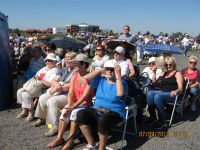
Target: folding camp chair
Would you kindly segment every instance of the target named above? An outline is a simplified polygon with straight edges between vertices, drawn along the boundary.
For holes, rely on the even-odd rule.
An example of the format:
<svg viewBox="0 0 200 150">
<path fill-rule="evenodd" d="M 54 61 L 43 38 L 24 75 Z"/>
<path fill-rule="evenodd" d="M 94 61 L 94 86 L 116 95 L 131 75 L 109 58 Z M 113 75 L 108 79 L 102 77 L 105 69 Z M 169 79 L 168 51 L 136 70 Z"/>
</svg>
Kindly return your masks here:
<svg viewBox="0 0 200 150">
<path fill-rule="evenodd" d="M 166 103 L 169 105 L 173 105 L 173 108 L 172 113 L 170 119 L 169 125 L 170 127 L 173 119 L 173 118 L 176 106 L 179 106 L 181 111 L 181 116 L 182 118 L 183 109 L 186 103 L 187 103 L 187 99 L 185 98 L 189 95 L 187 95 L 187 91 L 189 83 L 189 79 L 188 78 L 184 78 L 183 93 L 177 95 L 174 102 L 172 103 Z"/>
<path fill-rule="evenodd" d="M 133 135 L 135 135 L 137 132 L 136 115 L 137 117 L 137 107 L 138 107 L 136 103 L 135 104 L 135 99 L 132 97 L 128 97 L 128 100 L 129 102 L 125 109 L 126 110 L 126 114 L 125 119 L 122 123 L 119 124 L 122 124 L 123 122 L 124 126 L 123 130 L 116 129 L 114 128 L 113 130 L 121 132 L 123 132 L 121 144 L 121 148 L 120 149 L 122 150 L 123 149 L 123 145 L 125 137 L 126 134 Z M 125 131 L 127 130 L 127 126 L 128 120 L 132 117 L 133 119 L 134 126 L 135 130 L 135 134 L 134 132 L 129 132 Z M 110 149 L 110 150 L 112 149 L 108 147 L 105 149 Z"/>
</svg>

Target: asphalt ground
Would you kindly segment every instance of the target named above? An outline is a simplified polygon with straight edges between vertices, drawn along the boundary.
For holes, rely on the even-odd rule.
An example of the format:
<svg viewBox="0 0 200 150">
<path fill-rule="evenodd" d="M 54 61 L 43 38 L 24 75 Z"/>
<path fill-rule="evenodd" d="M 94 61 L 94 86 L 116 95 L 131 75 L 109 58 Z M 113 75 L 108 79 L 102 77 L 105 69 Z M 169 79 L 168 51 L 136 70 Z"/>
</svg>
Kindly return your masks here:
<svg viewBox="0 0 200 150">
<path fill-rule="evenodd" d="M 133 135 L 126 135 L 124 145 L 124 149 L 129 150 L 139 149 L 140 150 L 200 150 L 200 144 L 199 142 L 200 138 L 200 116 L 199 118 L 200 111 L 198 104 L 197 112 L 192 113 L 189 108 L 184 109 L 183 117 L 176 113 L 172 126 L 168 130 L 164 131 L 157 132 L 146 127 L 146 124 L 144 124 L 145 128 L 141 129 L 139 125 L 138 127 L 139 130 L 137 134 Z M 32 124 L 34 122 L 26 123 L 23 119 L 21 120 L 15 118 L 17 114 L 20 110 L 20 108 L 11 108 L 11 109 L 0 111 L 0 150 L 47 150 L 46 146 L 54 137 L 45 137 L 44 133 L 48 131 L 46 124 L 40 127 L 33 127 Z M 122 133 L 114 132 L 113 133 L 108 142 L 108 147 L 112 148 L 116 150 L 120 148 Z M 177 68 L 181 69 L 187 66 L 187 61 L 188 57 L 186 57 L 179 55 L 175 56 L 177 63 Z M 75 147 L 72 149 L 79 150 L 85 147 L 86 144 L 76 139 L 75 142 Z M 133 131 L 132 123 L 130 119 L 128 131 Z M 189 53 L 190 55 L 193 54 L 200 58 L 200 53 Z M 66 131 L 64 135 L 65 139 L 67 137 L 68 131 Z M 142 70 L 145 66 L 145 65 L 139 66 Z M 61 147 L 57 147 L 52 150 L 58 149 Z M 200 68 L 199 62 L 197 67 Z"/>
</svg>

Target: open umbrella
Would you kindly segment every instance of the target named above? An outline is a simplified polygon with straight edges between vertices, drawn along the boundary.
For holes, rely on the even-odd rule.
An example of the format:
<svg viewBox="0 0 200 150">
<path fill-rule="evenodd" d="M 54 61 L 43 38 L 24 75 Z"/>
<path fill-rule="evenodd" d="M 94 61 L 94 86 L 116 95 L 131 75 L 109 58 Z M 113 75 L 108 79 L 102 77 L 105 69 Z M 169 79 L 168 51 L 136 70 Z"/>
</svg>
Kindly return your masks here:
<svg viewBox="0 0 200 150">
<path fill-rule="evenodd" d="M 111 39 L 113 40 L 111 40 L 105 44 L 109 47 L 107 48 L 109 48 L 113 50 L 118 46 L 122 46 L 123 47 L 128 51 L 135 51 L 136 49 L 136 45 L 133 44 L 125 41 L 126 40 Z"/>
<path fill-rule="evenodd" d="M 57 38 L 53 38 L 50 42 L 50 43 L 54 43 L 55 44 L 57 48 L 61 48 L 66 49 L 70 47 L 71 48 L 75 50 L 82 49 L 86 46 L 86 43 L 82 41 L 71 38 L 65 37 L 55 37 Z"/>
<path fill-rule="evenodd" d="M 182 52 L 180 48 L 176 46 L 172 45 L 164 44 L 148 44 L 144 46 L 144 50 L 148 52 L 157 53 L 165 53 L 178 54 L 182 54 Z"/>
</svg>

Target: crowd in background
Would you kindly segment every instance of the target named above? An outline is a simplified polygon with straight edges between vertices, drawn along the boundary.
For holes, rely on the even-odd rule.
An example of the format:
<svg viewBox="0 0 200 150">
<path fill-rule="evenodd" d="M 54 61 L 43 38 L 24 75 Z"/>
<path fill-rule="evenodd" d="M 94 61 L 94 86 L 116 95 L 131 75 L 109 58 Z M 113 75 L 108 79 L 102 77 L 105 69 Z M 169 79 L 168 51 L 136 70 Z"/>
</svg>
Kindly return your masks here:
<svg viewBox="0 0 200 150">
<path fill-rule="evenodd" d="M 123 46 L 119 46 L 111 50 L 107 47 L 106 42 L 112 39 L 126 40 L 128 42 L 136 45 L 136 53 L 137 65 L 142 65 L 144 59 L 148 59 L 148 67 L 142 71 L 148 74 L 152 84 L 147 93 L 145 101 L 147 104 L 150 117 L 148 121 L 148 125 L 158 128 L 163 128 L 166 124 L 165 103 L 174 101 L 177 95 L 183 92 L 184 76 L 190 79 L 189 85 L 190 93 L 188 97 L 191 99 L 191 110 L 196 111 L 196 99 L 199 93 L 200 73 L 196 66 L 198 60 L 196 56 L 190 56 L 188 60 L 188 67 L 181 72 L 176 69 L 176 60 L 171 56 L 165 56 L 162 61 L 164 65 L 163 68 L 159 68 L 154 56 L 143 50 L 143 46 L 149 42 L 176 45 L 183 48 L 185 51 L 192 47 L 199 48 L 195 39 L 186 34 L 182 37 L 175 37 L 175 35 L 161 34 L 158 36 L 147 34 L 143 35 L 139 34 L 135 35 L 130 34 L 130 26 L 124 25 L 122 34 L 118 36 L 100 37 L 91 33 L 75 35 L 79 38 L 84 38 L 87 44 L 82 50 L 73 50 L 72 48 L 64 49 L 58 49 L 54 43 L 41 43 L 38 39 L 31 37 L 26 39 L 19 35 L 15 37 L 10 36 L 10 40 L 14 78 L 13 78 L 15 97 L 21 105 L 22 110 L 17 116 L 18 119 L 26 118 L 27 123 L 37 119 L 32 125 L 36 127 L 45 124 L 50 124 L 51 128 L 44 136 L 52 136 L 57 135 L 56 139 L 50 142 L 47 147 L 52 148 L 64 143 L 63 135 L 67 125 L 71 122 L 70 130 L 67 143 L 61 149 L 71 149 L 74 145 L 73 140 L 73 136 L 79 126 L 88 143 L 85 149 L 98 149 L 95 143 L 99 140 L 98 150 L 105 149 L 111 126 L 124 120 L 125 114 L 126 99 L 134 89 L 130 88 L 134 84 L 133 80 L 139 77 L 138 68 L 133 62 L 133 57 L 134 50 L 127 51 Z M 32 91 L 29 86 L 34 83 L 38 85 L 36 89 L 32 86 Z M 136 102 L 139 107 L 142 100 Z M 92 100 L 95 96 L 94 106 Z M 155 110 L 159 113 L 157 117 Z M 140 117 L 138 121 L 143 120 Z M 188 54 L 184 53 L 185 57 Z"/>
</svg>

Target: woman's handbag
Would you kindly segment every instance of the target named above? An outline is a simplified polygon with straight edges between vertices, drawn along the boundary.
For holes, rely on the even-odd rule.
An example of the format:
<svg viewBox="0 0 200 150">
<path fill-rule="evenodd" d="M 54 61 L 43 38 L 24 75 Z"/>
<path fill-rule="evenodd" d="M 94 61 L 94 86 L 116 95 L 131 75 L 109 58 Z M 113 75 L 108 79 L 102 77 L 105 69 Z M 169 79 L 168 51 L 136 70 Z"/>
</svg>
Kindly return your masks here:
<svg viewBox="0 0 200 150">
<path fill-rule="evenodd" d="M 42 89 L 45 87 L 43 83 L 36 78 L 34 77 L 32 78 L 26 82 L 23 86 L 23 89 L 29 93 L 33 96 L 38 96 L 42 93 Z"/>
</svg>

